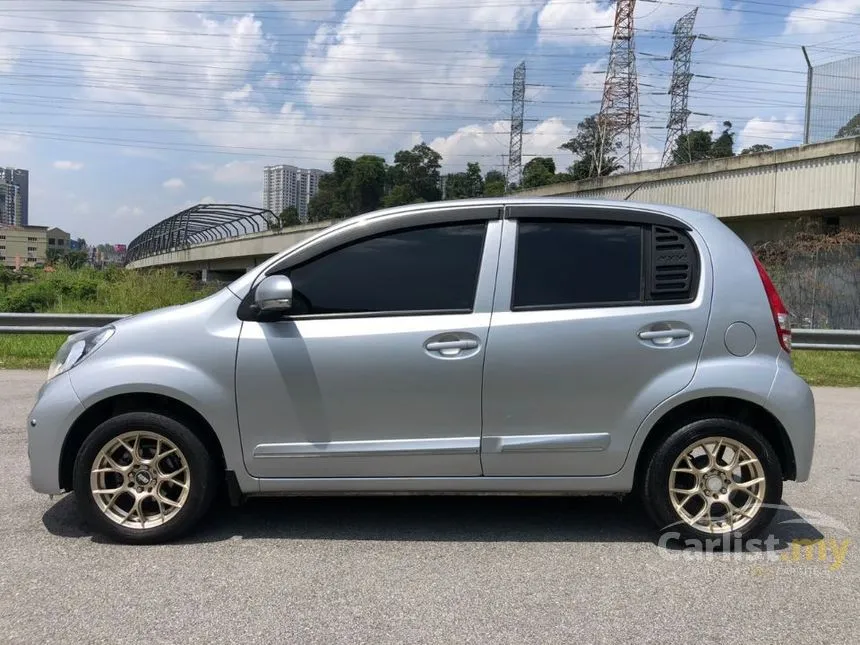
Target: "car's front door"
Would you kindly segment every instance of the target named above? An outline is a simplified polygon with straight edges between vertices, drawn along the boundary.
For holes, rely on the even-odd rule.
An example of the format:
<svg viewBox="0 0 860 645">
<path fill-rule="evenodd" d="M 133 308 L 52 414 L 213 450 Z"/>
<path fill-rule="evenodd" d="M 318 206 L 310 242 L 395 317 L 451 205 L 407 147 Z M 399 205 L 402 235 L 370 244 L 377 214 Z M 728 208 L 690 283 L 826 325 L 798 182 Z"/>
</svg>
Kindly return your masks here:
<svg viewBox="0 0 860 645">
<path fill-rule="evenodd" d="M 710 310 L 708 261 L 700 261 L 694 242 L 695 232 L 673 227 L 673 221 L 659 214 L 631 209 L 547 205 L 510 207 L 504 228 L 496 298 L 485 365 L 482 464 L 486 476 L 590 476 L 611 474 L 621 469 L 638 426 L 656 406 L 685 387 L 694 376 Z"/>
<path fill-rule="evenodd" d="M 245 461 L 250 474 L 261 477 L 372 477 L 479 476 L 482 368 L 490 318 L 501 225 L 496 208 L 464 212 L 462 208 L 447 219 L 443 211 L 433 223 L 369 234 L 280 271 L 293 281 L 293 310 L 275 322 L 244 322 L 240 337 L 236 369 L 238 411 Z"/>
</svg>

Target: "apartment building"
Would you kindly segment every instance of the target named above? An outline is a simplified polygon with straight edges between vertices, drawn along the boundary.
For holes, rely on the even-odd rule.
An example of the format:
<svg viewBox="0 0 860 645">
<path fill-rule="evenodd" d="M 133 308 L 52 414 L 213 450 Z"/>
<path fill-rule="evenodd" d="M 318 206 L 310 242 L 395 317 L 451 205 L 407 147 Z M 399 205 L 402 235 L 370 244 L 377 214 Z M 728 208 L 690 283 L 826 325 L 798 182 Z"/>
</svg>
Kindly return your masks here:
<svg viewBox="0 0 860 645">
<path fill-rule="evenodd" d="M 15 226 L 27 226 L 29 221 L 29 171 L 8 167 L 0 167 L 0 225 Z"/>
<path fill-rule="evenodd" d="M 26 266 L 39 266 L 45 263 L 47 255 L 47 235 L 48 227 L 40 226 L 21 227 L 17 226 L 0 226 L 0 265 L 13 269 L 17 269 Z"/>
<path fill-rule="evenodd" d="M 309 200 L 318 192 L 320 179 L 326 172 L 318 169 L 304 169 L 289 165 L 277 165 L 264 167 L 263 192 L 263 206 L 278 216 L 286 207 L 293 206 L 298 210 L 300 221 L 307 221 Z"/>
</svg>

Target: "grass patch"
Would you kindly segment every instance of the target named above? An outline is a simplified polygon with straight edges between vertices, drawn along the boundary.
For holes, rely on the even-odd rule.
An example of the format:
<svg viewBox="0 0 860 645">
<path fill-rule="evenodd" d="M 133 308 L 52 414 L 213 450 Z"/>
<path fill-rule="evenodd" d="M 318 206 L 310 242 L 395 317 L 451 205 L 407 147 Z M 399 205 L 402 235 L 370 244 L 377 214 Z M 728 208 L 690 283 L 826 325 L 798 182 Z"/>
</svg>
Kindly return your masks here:
<svg viewBox="0 0 860 645">
<path fill-rule="evenodd" d="M 860 352 L 796 350 L 792 352 L 795 371 L 811 385 L 818 386 L 835 386 L 860 387 Z"/>
<path fill-rule="evenodd" d="M 0 369 L 46 369 L 56 352 L 67 337 L 66 335 L 36 334 L 0 334 Z"/>
</svg>

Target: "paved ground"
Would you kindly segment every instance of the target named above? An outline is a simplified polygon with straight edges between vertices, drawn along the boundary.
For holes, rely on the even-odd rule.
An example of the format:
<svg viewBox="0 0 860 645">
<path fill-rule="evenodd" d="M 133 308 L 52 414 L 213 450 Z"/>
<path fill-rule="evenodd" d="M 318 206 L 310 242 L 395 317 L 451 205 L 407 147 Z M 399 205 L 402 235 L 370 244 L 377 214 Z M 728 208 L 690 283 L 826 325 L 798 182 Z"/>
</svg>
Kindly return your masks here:
<svg viewBox="0 0 860 645">
<path fill-rule="evenodd" d="M 819 429 L 813 477 L 806 485 L 788 484 L 784 500 L 792 509 L 782 513 L 773 528 L 781 543 L 775 562 L 759 556 L 703 558 L 659 546 L 658 538 L 634 503 L 603 499 L 457 497 L 287 500 L 258 500 L 239 510 L 220 509 L 199 535 L 183 544 L 134 548 L 101 543 L 78 521 L 72 496 L 50 501 L 28 489 L 24 420 L 44 372 L 0 372 L 0 641 L 15 643 L 424 643 L 703 643 L 860 643 L 857 610 L 860 600 L 860 389 L 816 389 Z M 828 548 L 822 562 L 818 550 L 792 550 L 791 539 L 823 537 Z"/>
</svg>

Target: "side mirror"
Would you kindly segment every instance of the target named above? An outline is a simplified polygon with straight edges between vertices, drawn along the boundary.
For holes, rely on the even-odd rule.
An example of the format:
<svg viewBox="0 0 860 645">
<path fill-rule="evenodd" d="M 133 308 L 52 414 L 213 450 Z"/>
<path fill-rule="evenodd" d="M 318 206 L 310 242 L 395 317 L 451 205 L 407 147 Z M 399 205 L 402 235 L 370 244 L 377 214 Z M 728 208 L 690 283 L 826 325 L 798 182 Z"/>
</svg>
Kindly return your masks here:
<svg viewBox="0 0 860 645">
<path fill-rule="evenodd" d="M 288 311 L 292 305 L 293 290 L 291 281 L 288 277 L 281 275 L 273 275 L 265 278 L 256 288 L 254 294 L 254 308 L 260 313 L 276 313 Z"/>
</svg>

